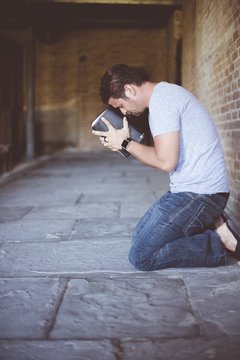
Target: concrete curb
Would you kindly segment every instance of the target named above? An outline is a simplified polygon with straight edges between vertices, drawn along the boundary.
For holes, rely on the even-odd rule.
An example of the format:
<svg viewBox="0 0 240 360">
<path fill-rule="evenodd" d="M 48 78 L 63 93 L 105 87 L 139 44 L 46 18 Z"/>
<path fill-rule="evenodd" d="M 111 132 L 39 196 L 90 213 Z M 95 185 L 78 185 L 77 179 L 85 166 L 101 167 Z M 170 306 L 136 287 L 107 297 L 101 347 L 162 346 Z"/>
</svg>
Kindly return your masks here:
<svg viewBox="0 0 240 360">
<path fill-rule="evenodd" d="M 28 161 L 21 163 L 15 167 L 10 171 L 0 176 L 0 186 L 1 186 L 16 178 L 17 177 L 22 175 L 32 169 L 48 161 L 58 155 L 54 153 L 54 154 L 42 156 L 30 161 Z"/>
</svg>

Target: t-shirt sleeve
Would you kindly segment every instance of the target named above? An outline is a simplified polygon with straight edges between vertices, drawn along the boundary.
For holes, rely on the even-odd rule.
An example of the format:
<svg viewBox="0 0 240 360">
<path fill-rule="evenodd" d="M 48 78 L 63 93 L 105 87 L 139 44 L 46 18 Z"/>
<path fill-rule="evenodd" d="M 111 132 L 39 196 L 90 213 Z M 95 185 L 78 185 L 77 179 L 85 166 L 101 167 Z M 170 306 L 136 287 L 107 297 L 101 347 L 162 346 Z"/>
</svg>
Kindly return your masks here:
<svg viewBox="0 0 240 360">
<path fill-rule="evenodd" d="M 149 124 L 151 132 L 153 137 L 159 135 L 170 132 L 177 131 L 180 129 L 180 113 L 176 101 L 172 95 L 163 91 L 161 93 L 159 92 L 151 99 L 151 103 L 149 107 Z"/>
</svg>

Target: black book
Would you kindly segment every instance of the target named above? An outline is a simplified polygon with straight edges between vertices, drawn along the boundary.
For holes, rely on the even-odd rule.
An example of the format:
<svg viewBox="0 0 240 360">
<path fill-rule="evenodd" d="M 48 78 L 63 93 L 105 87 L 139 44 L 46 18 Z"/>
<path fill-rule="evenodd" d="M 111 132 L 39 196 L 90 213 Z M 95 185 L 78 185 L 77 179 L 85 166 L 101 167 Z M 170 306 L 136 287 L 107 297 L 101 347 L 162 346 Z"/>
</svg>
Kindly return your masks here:
<svg viewBox="0 0 240 360">
<path fill-rule="evenodd" d="M 108 106 L 102 113 L 98 115 L 94 121 L 92 123 L 91 127 L 93 130 L 100 131 L 104 131 L 102 132 L 108 131 L 106 124 L 102 121 L 102 117 L 106 118 L 112 125 L 114 127 L 118 129 L 124 128 L 123 127 L 123 119 L 124 115 L 118 110 L 111 106 Z M 139 132 L 136 128 L 129 124 L 130 136 L 134 141 L 141 142 L 144 138 L 144 133 Z M 123 149 L 118 151 L 124 156 L 129 158 L 130 154 L 127 150 Z"/>
</svg>

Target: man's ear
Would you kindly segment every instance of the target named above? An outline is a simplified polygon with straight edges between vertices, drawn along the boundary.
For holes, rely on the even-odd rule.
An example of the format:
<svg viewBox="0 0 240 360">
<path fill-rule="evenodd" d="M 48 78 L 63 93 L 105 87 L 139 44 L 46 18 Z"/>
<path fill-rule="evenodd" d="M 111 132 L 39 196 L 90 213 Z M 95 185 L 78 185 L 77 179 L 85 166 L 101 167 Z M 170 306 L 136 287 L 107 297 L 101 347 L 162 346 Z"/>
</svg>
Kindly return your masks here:
<svg viewBox="0 0 240 360">
<path fill-rule="evenodd" d="M 135 85 L 130 84 L 126 84 L 124 87 L 125 92 L 125 96 L 129 98 L 130 97 L 134 96 L 136 94 L 136 90 L 134 86 Z"/>
</svg>

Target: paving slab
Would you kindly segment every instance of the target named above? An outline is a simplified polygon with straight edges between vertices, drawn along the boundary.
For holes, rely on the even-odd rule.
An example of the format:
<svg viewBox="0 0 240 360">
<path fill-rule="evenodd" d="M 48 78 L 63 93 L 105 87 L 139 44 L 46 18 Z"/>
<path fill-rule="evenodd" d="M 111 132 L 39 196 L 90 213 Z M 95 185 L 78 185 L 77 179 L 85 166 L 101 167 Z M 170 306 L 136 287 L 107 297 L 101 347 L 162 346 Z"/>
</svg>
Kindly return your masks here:
<svg viewBox="0 0 240 360">
<path fill-rule="evenodd" d="M 144 277 L 138 275 L 129 277 L 97 279 L 75 279 L 70 281 L 54 327 L 50 335 L 51 338 L 58 339 L 71 339 L 76 338 L 85 339 L 100 338 L 122 339 L 135 337 L 139 338 L 144 337 L 158 337 L 169 338 L 178 336 L 183 337 L 193 337 L 199 334 L 198 325 L 194 317 L 185 287 L 181 278 L 174 279 L 166 277 L 167 278 L 152 279 L 148 278 L 148 281 L 144 281 Z"/>
<path fill-rule="evenodd" d="M 60 220 L 69 219 L 93 218 L 116 218 L 119 214 L 120 204 L 119 202 L 111 203 L 105 203 L 100 203 L 78 204 L 74 206 L 46 206 L 36 207 L 31 210 L 25 217 L 25 219 L 30 219 L 34 220 L 39 219 L 44 219 L 49 220 L 56 219 Z"/>
<path fill-rule="evenodd" d="M 3 360 L 75 360 L 116 360 L 118 355 L 118 350 L 114 348 L 112 342 L 108 340 L 98 341 L 91 340 L 87 341 L 75 341 L 71 340 L 63 341 L 48 341 L 44 340 L 40 341 L 29 341 L 24 340 L 20 341 L 8 341 L 0 342 L 0 359 Z"/>
<path fill-rule="evenodd" d="M 32 242 L 59 241 L 68 240 L 71 234 L 75 224 L 76 220 L 68 219 L 70 220 L 61 220 L 60 222 L 57 220 L 52 220 L 51 222 L 47 222 L 43 220 L 29 220 L 23 219 L 20 221 L 9 222 L 0 223 L 0 242 Z"/>
<path fill-rule="evenodd" d="M 135 204 L 136 209 L 139 203 L 144 204 L 145 202 L 145 208 L 156 200 L 154 192 L 150 190 L 145 192 L 141 195 L 136 189 L 130 190 L 129 189 L 126 195 L 126 188 L 121 191 L 118 189 L 117 193 L 111 192 L 107 193 L 104 189 L 97 188 L 95 192 L 90 191 L 90 192 L 85 191 L 80 195 L 82 195 L 79 199 L 78 203 L 81 204 L 97 203 L 106 202 L 120 202 L 126 204 Z"/>
<path fill-rule="evenodd" d="M 4 195 L 0 196 L 0 203 L 7 207 L 11 206 L 26 207 L 45 206 L 47 202 L 50 206 L 63 206 L 67 203 L 71 205 L 75 204 L 76 200 L 80 197 L 78 196 L 82 193 L 80 189 L 76 189 L 66 190 L 60 188 L 56 188 L 57 184 L 52 188 L 48 185 L 46 185 L 47 189 L 43 187 L 37 191 L 34 189 L 29 189 L 21 188 L 21 191 L 19 192 L 15 190 L 10 190 L 4 193 Z"/>
<path fill-rule="evenodd" d="M 138 221 L 138 218 L 133 217 L 133 218 L 122 219 L 118 218 L 105 218 L 83 219 L 76 220 L 74 219 L 61 219 L 61 221 L 55 219 L 48 222 L 44 220 L 40 220 L 22 219 L 21 221 L 7 222 L 0 223 L 0 242 L 49 242 L 71 240 L 75 241 L 86 240 L 86 239 L 95 241 L 98 239 L 119 239 L 126 238 L 130 241 L 132 234 L 132 232 Z"/>
<path fill-rule="evenodd" d="M 0 279 L 0 286 L 0 339 L 28 338 L 29 339 L 44 338 L 54 313 L 55 303 L 60 295 L 62 290 L 62 284 L 56 279 L 38 279 L 37 282 L 34 278 L 30 279 L 13 279 Z"/>
<path fill-rule="evenodd" d="M 164 360 L 168 359 L 177 360 L 191 360 L 195 359 L 200 360 L 239 360 L 240 353 L 239 346 L 239 336 L 234 336 L 230 337 L 229 336 L 212 339 L 198 337 L 189 339 L 184 338 L 172 339 L 170 340 L 156 339 L 144 341 L 145 340 L 123 342 L 122 345 L 123 352 L 122 356 L 122 360 L 134 360 L 138 359 L 151 360 Z"/>
<path fill-rule="evenodd" d="M 92 241 L 87 240 L 52 243 L 6 243 L 2 244 L 0 252 L 1 265 L 0 266 L 0 276 L 16 276 L 16 274 L 24 276 L 31 276 L 35 274 L 74 274 L 83 272 L 100 271 L 130 271 L 133 269 L 128 260 L 128 253 L 130 245 L 130 240 L 126 238 L 120 239 L 119 238 L 114 240 Z"/>
<path fill-rule="evenodd" d="M 11 206 L 13 207 L 5 206 L 0 206 L 0 223 L 2 222 L 11 221 L 15 221 L 23 218 L 26 214 L 32 210 L 32 207 L 26 206 L 18 207 L 20 206 Z"/>
<path fill-rule="evenodd" d="M 237 333 L 240 337 L 240 301 L 239 297 L 240 281 L 239 271 L 234 273 L 226 272 L 218 272 L 217 276 L 211 276 L 211 269 L 208 274 L 207 272 L 201 273 L 200 278 L 198 274 L 185 275 L 185 281 L 186 285 L 189 290 L 189 298 L 190 296 L 192 306 L 198 319 L 198 323 L 200 324 L 202 335 L 211 337 L 214 333 L 214 336 L 228 334 L 236 335 Z"/>
<path fill-rule="evenodd" d="M 138 218 L 133 217 L 133 218 L 130 217 L 126 219 L 110 219 L 106 218 L 102 219 L 96 218 L 98 219 L 83 219 L 77 220 L 76 224 L 71 234 L 70 240 L 75 241 L 86 240 L 86 239 L 95 241 L 99 239 L 102 241 L 106 240 L 118 240 L 118 238 L 121 243 L 121 239 L 127 238 L 129 245 L 132 234 L 132 232 L 138 222 Z"/>
<path fill-rule="evenodd" d="M 162 339 L 146 340 L 142 339 L 118 342 L 117 340 L 109 340 L 101 341 L 91 340 L 87 341 L 81 340 L 28 341 L 24 340 L 20 341 L 0 341 L 1 360 L 47 360 L 51 359 L 58 360 L 114 360 L 118 359 L 125 360 L 134 360 L 138 359 L 149 360 L 164 360 L 168 359 L 181 360 L 191 360 L 195 359 L 202 360 L 224 360 L 228 359 L 235 360 L 239 360 L 239 337 L 234 336 L 232 337 L 222 337 L 209 340 L 205 338 L 194 338 L 188 339 L 184 338 L 172 339 Z"/>
</svg>

